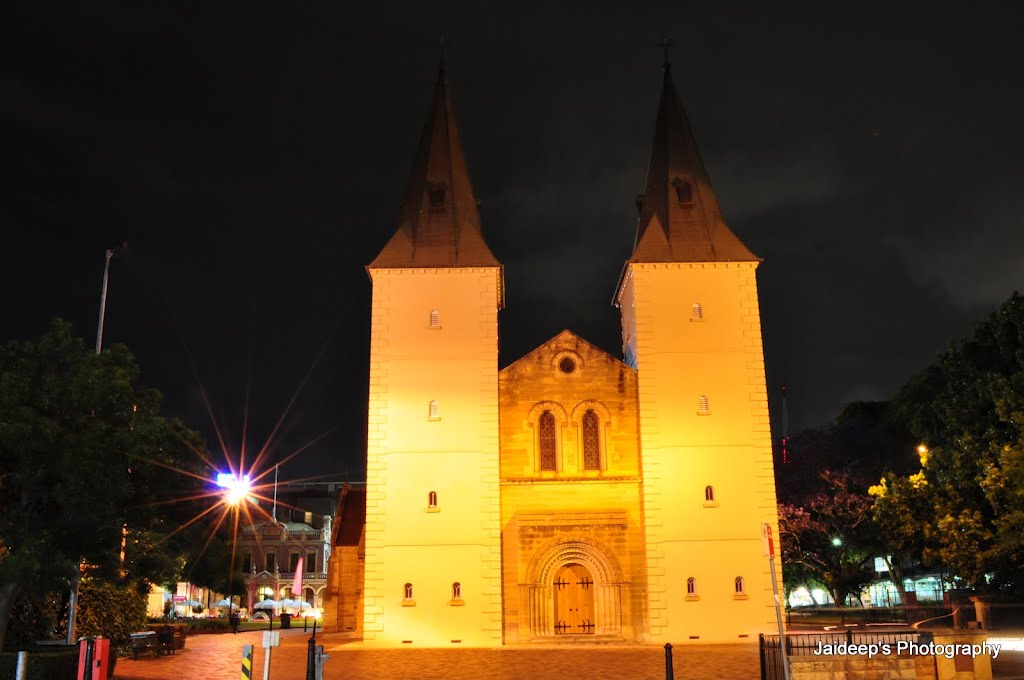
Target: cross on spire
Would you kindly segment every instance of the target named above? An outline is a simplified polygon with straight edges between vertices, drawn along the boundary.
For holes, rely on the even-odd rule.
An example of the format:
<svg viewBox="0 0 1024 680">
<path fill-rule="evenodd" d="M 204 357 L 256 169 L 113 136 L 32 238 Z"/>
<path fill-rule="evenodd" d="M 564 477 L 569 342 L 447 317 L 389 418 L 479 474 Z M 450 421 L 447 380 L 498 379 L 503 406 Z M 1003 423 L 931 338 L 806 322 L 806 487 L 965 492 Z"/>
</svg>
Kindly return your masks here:
<svg viewBox="0 0 1024 680">
<path fill-rule="evenodd" d="M 670 50 L 672 43 L 672 39 L 668 37 L 664 37 L 658 46 L 663 48 L 664 52 L 664 56 L 663 67 L 667 70 L 671 68 Z"/>
</svg>

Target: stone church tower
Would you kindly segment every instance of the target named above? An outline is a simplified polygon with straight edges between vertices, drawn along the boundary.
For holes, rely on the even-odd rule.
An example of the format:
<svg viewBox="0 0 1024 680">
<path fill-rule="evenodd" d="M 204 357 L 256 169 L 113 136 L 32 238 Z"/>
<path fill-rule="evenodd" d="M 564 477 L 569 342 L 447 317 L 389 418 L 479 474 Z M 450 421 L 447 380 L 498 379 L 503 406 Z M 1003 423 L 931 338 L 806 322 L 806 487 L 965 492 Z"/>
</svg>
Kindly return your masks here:
<svg viewBox="0 0 1024 680">
<path fill-rule="evenodd" d="M 485 243 L 442 66 L 395 233 L 371 265 L 372 312 L 366 490 L 346 494 L 339 509 L 324 617 L 325 629 L 350 633 L 372 644 L 434 646 L 616 641 L 694 643 L 742 641 L 771 630 L 774 619 L 770 575 L 762 552 L 761 525 L 778 523 L 755 272 L 759 261 L 725 224 L 666 64 L 646 189 L 638 201 L 639 217 L 634 250 L 620 278 L 615 301 L 621 312 L 624 361 L 566 330 L 499 371 L 497 314 L 503 304 L 503 269 Z"/>
<path fill-rule="evenodd" d="M 401 211 L 398 230 L 367 269 L 372 279 L 371 333 L 365 537 L 364 639 L 387 643 L 501 645 L 501 581 L 498 482 L 498 355 L 497 314 L 503 303 L 503 269 L 483 240 L 477 202 L 472 189 L 442 65 Z"/>
<path fill-rule="evenodd" d="M 674 85 L 667 59 L 645 192 L 638 199 L 639 218 L 634 250 L 623 271 L 615 301 L 621 312 L 625 361 L 637 370 L 648 583 L 648 630 L 651 641 L 732 641 L 764 631 L 774 615 L 770 576 L 762 551 L 761 523 L 768 523 L 777 536 L 777 516 L 770 428 L 755 270 L 760 262 L 726 225 Z"/>
</svg>

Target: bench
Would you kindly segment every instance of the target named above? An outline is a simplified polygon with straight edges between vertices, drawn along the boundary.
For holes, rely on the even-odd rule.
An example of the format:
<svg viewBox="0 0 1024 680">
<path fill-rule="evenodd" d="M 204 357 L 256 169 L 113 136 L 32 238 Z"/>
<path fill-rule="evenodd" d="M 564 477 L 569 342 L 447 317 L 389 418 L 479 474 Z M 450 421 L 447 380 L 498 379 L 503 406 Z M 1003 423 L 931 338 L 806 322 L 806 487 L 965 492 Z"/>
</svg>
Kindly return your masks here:
<svg viewBox="0 0 1024 680">
<path fill-rule="evenodd" d="M 143 632 L 129 634 L 134 658 L 137 662 L 140 653 L 151 651 L 158 656 L 161 650 L 160 642 L 157 634 L 152 631 Z"/>
</svg>

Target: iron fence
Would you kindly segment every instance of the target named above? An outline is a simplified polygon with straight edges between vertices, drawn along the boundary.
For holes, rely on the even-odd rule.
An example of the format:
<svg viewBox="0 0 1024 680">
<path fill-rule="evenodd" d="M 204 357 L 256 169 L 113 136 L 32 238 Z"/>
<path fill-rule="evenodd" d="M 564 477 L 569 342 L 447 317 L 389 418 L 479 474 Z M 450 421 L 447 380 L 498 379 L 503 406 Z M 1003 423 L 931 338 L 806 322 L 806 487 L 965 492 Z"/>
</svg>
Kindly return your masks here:
<svg viewBox="0 0 1024 680">
<path fill-rule="evenodd" d="M 842 631 L 815 633 L 791 633 L 786 635 L 786 653 L 790 658 L 802 656 L 811 656 L 824 645 L 848 645 L 875 644 L 880 646 L 887 644 L 894 648 L 901 642 L 925 645 L 933 641 L 932 632 L 911 630 L 901 631 L 860 631 L 846 630 Z M 759 652 L 761 675 L 762 680 L 785 680 L 782 652 L 779 636 L 760 634 L 759 639 Z"/>
</svg>

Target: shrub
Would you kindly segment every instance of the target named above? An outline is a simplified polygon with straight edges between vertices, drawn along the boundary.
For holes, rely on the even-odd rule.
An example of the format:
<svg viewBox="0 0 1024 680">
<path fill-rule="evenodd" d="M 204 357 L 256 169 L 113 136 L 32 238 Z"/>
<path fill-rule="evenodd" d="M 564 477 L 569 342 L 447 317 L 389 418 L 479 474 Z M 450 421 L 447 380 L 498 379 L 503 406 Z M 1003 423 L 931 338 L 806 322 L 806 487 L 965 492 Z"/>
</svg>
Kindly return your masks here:
<svg viewBox="0 0 1024 680">
<path fill-rule="evenodd" d="M 102 636 L 111 640 L 111 649 L 119 655 L 127 655 L 131 653 L 130 634 L 147 628 L 146 601 L 133 584 L 117 584 L 93 578 L 83 578 L 80 585 L 78 614 L 76 636 Z"/>
</svg>

